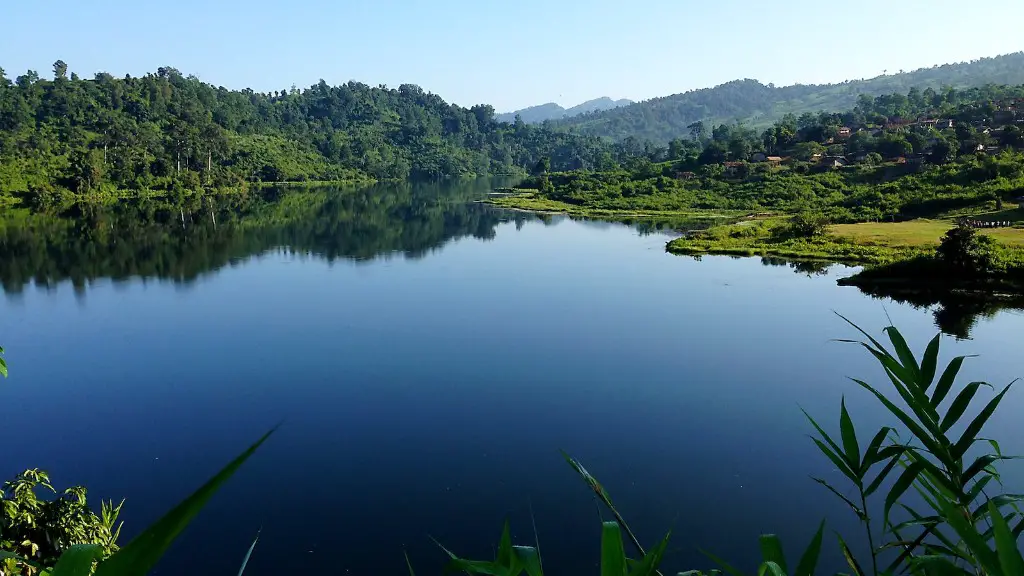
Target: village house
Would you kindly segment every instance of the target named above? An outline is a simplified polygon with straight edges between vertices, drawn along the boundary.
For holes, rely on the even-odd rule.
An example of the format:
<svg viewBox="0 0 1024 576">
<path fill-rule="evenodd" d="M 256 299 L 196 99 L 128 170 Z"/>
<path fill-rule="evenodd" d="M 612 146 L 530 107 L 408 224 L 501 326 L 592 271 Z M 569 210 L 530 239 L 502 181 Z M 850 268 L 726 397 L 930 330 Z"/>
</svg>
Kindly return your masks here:
<svg viewBox="0 0 1024 576">
<path fill-rule="evenodd" d="M 767 158 L 766 153 L 762 152 L 755 152 L 751 157 L 751 162 L 765 162 Z"/>
<path fill-rule="evenodd" d="M 682 180 L 691 180 L 696 177 L 696 173 L 689 171 L 685 171 L 677 173 L 677 179 Z"/>
<path fill-rule="evenodd" d="M 852 131 L 850 127 L 843 126 L 838 129 L 837 136 L 844 139 L 848 138 L 852 135 Z"/>
<path fill-rule="evenodd" d="M 821 165 L 827 168 L 842 168 L 847 166 L 848 162 L 846 158 L 842 156 L 824 156 L 821 161 Z"/>
<path fill-rule="evenodd" d="M 765 161 L 776 166 L 781 165 L 785 159 L 783 157 L 775 156 L 768 156 Z"/>
<path fill-rule="evenodd" d="M 726 176 L 734 176 L 738 175 L 740 169 L 744 163 L 742 162 L 724 162 L 725 171 Z"/>
</svg>

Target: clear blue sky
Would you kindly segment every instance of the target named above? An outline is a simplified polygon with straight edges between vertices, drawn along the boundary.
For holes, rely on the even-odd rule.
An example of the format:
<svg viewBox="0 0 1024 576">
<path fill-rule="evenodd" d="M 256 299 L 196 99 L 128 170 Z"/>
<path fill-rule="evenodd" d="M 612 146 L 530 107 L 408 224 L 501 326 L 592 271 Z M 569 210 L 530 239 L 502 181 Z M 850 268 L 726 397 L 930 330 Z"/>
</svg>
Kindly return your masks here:
<svg viewBox="0 0 1024 576">
<path fill-rule="evenodd" d="M 322 78 L 333 85 L 353 79 L 373 85 L 413 83 L 462 106 L 488 102 L 502 112 L 552 100 L 567 106 L 600 96 L 641 100 L 747 77 L 779 85 L 838 81 L 1024 50 L 1018 24 L 1024 20 L 1024 1 L 989 0 L 972 4 L 959 0 L 864 0 L 834 4 L 811 0 L 762 1 L 744 0 L 525 0 L 505 3 L 491 0 L 247 0 L 178 0 L 172 3 L 135 0 L 4 0 L 0 37 L 0 64 L 11 78 L 33 68 L 48 78 L 55 60 L 64 59 L 72 71 L 89 78 L 97 71 L 137 75 L 168 65 L 217 85 L 266 91 L 313 84 Z"/>
</svg>

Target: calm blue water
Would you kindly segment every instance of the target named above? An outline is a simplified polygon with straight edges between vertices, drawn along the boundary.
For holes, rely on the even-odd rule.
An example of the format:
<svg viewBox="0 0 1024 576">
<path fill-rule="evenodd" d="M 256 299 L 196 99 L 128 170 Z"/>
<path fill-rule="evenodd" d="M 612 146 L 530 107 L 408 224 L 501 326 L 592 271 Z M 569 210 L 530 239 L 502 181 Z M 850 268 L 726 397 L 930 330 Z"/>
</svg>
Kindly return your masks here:
<svg viewBox="0 0 1024 576">
<path fill-rule="evenodd" d="M 559 448 L 577 457 L 606 487 L 641 539 L 648 544 L 673 529 L 673 545 L 664 567 L 669 571 L 711 566 L 695 550 L 702 546 L 749 568 L 757 554 L 757 534 L 772 531 L 781 534 L 795 557 L 823 518 L 859 544 L 852 517 L 807 477 L 812 473 L 839 480 L 805 435 L 809 432 L 799 407 L 821 417 L 830 429 L 837 418 L 840 396 L 864 429 L 888 421 L 847 376 L 880 382 L 881 373 L 858 348 L 828 341 L 854 335 L 831 311 L 841 312 L 878 333 L 888 314 L 920 350 L 937 329 L 930 311 L 871 298 L 835 283 L 848 269 L 833 269 L 821 276 L 765 265 L 758 259 L 707 257 L 700 261 L 665 254 L 663 234 L 639 234 L 635 227 L 555 218 L 547 221 L 398 194 L 393 205 L 374 204 L 373 195 L 323 202 L 324 207 L 289 224 L 265 206 L 250 210 L 264 222 L 233 233 L 215 231 L 198 208 L 183 230 L 165 216 L 163 233 L 150 233 L 136 255 L 113 235 L 123 223 L 93 214 L 78 217 L 95 229 L 74 255 L 32 245 L 9 231 L 0 252 L 7 298 L 0 305 L 0 341 L 6 348 L 12 376 L 3 383 L 1 478 L 27 467 L 48 469 L 57 485 L 85 484 L 92 498 L 126 498 L 124 542 L 186 495 L 247 445 L 283 419 L 279 432 L 235 476 L 171 550 L 159 573 L 234 574 L 253 536 L 262 527 L 262 538 L 246 573 L 403 574 L 405 548 L 420 574 L 440 573 L 445 556 L 430 542 L 430 535 L 464 556 L 490 557 L 505 517 L 511 519 L 515 541 L 531 545 L 533 511 L 547 573 L 596 573 L 600 520 L 590 493 L 560 457 Z M 1021 375 L 1019 313 L 1001 312 L 977 321 L 969 341 L 944 340 L 943 356 L 980 352 L 982 358 L 965 366 L 964 377 L 1002 383 Z M 1021 394 L 1011 394 L 988 434 L 1004 440 L 1004 450 L 1022 452 Z M 825 561 L 838 568 L 836 546 L 827 540 Z M 218 231 L 232 230 L 227 210 L 218 216 Z"/>
</svg>

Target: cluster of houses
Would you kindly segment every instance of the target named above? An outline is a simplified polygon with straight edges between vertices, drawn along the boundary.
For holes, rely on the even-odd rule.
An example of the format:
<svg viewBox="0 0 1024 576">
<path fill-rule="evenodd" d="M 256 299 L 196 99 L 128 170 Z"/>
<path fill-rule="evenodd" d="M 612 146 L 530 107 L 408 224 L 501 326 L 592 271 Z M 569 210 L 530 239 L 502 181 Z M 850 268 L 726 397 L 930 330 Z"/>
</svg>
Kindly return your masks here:
<svg viewBox="0 0 1024 576">
<path fill-rule="evenodd" d="M 922 118 L 914 119 L 890 118 L 884 125 L 853 128 L 846 126 L 837 128 L 836 135 L 828 139 L 824 144 L 829 145 L 850 139 L 855 133 L 865 132 L 874 137 L 881 136 L 885 131 L 906 130 L 917 128 L 931 128 L 941 131 L 957 128 L 957 121 L 949 118 Z M 978 134 L 983 134 L 998 141 L 1007 126 L 1017 124 L 1024 129 L 1024 98 L 1010 100 L 996 104 L 996 109 L 991 118 L 970 122 L 972 126 Z M 818 153 L 811 156 L 810 162 L 820 168 L 829 169 L 842 168 L 854 162 L 863 162 L 869 154 L 863 153 L 853 157 Z M 915 169 L 924 166 L 927 154 L 913 154 L 889 159 L 893 163 Z M 778 166 L 790 162 L 793 158 L 769 155 L 764 152 L 756 152 L 749 160 L 754 163 L 766 163 L 773 166 Z M 724 162 L 726 176 L 737 176 L 743 169 L 744 162 Z M 994 155 L 1001 150 L 1001 146 L 978 143 L 973 150 Z M 692 172 L 679 174 L 681 178 L 693 177 Z"/>
</svg>

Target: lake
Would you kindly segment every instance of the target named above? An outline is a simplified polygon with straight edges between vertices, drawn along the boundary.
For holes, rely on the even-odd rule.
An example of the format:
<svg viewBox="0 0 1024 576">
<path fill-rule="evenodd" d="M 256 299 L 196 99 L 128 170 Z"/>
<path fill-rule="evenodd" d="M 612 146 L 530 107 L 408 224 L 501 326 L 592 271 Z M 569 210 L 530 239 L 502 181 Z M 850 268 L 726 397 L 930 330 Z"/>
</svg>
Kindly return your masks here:
<svg viewBox="0 0 1024 576">
<path fill-rule="evenodd" d="M 2 479 L 29 467 L 46 468 L 57 486 L 86 485 L 94 505 L 98 498 L 125 499 L 123 544 L 271 427 L 284 424 L 214 499 L 170 551 L 158 574 L 233 574 L 258 530 L 262 535 L 246 573 L 404 574 L 404 549 L 420 574 L 440 573 L 445 557 L 430 538 L 465 556 L 489 558 L 507 517 L 517 544 L 534 543 L 531 510 L 548 574 L 596 573 L 601 526 L 592 495 L 561 457 L 560 448 L 578 458 L 604 485 L 646 545 L 674 530 L 665 572 L 712 566 L 696 549 L 706 548 L 748 569 L 758 556 L 757 535 L 777 531 L 796 557 L 824 516 L 858 548 L 864 545 L 851 515 L 808 476 L 840 477 L 811 444 L 800 406 L 835 430 L 842 395 L 862 431 L 889 421 L 848 376 L 882 384 L 883 373 L 861 348 L 830 340 L 857 336 L 833 310 L 879 335 L 889 316 L 919 352 L 940 326 L 966 339 L 945 338 L 942 361 L 962 352 L 983 355 L 965 365 L 962 378 L 1003 384 L 1024 373 L 1018 356 L 1024 317 L 1014 310 L 912 307 L 835 284 L 853 269 L 724 257 L 686 258 L 664 253 L 668 224 L 587 222 L 556 215 L 540 218 L 469 203 L 490 188 L 486 181 L 430 186 L 384 186 L 364 191 L 286 190 L 173 205 L 152 199 L 110 207 L 73 207 L 61 217 L 11 218 L 0 224 L 0 276 L 5 294 L 0 330 L 12 376 L 2 383 Z M 1009 452 L 1023 453 L 1020 394 L 1011 393 L 986 430 Z M 827 537 L 823 563 L 841 569 L 835 540 Z M 1006 466 L 1007 492 L 1020 491 L 1020 467 Z"/>
</svg>

